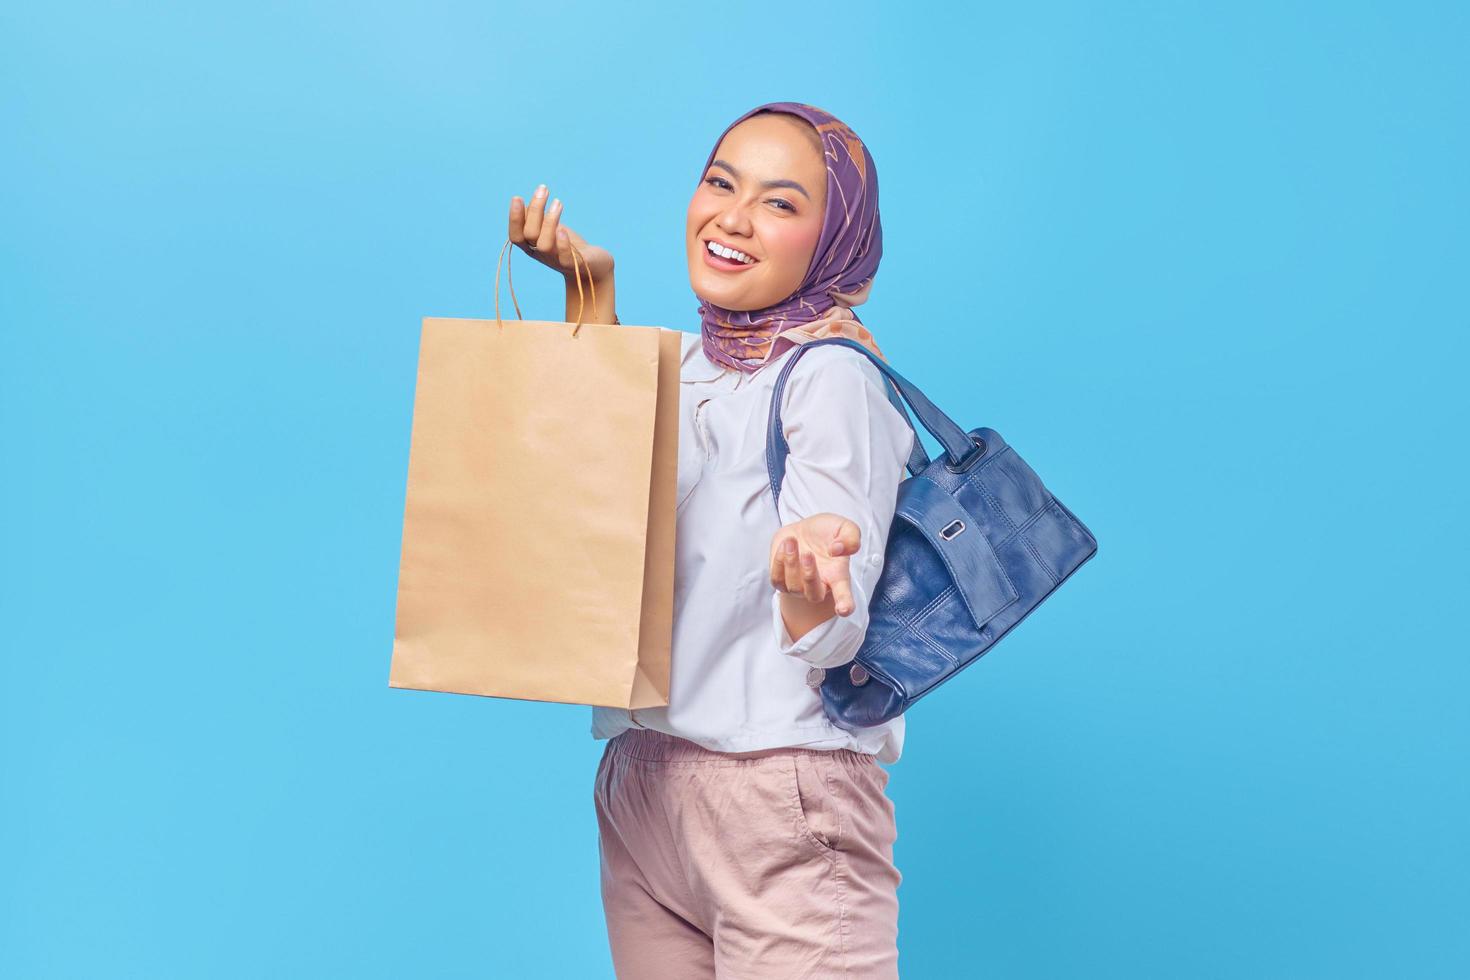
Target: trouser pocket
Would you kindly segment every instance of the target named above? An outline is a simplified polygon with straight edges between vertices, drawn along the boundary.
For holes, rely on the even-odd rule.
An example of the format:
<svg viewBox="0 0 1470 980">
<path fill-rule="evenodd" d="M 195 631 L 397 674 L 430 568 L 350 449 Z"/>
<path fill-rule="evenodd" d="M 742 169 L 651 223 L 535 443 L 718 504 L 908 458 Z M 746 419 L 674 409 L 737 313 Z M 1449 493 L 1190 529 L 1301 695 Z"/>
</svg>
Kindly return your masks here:
<svg viewBox="0 0 1470 980">
<path fill-rule="evenodd" d="M 833 759 L 821 753 L 794 753 L 788 757 L 787 773 L 799 832 L 812 846 L 825 853 L 841 850 L 844 842 L 845 820 L 841 797 L 843 772 Z"/>
</svg>

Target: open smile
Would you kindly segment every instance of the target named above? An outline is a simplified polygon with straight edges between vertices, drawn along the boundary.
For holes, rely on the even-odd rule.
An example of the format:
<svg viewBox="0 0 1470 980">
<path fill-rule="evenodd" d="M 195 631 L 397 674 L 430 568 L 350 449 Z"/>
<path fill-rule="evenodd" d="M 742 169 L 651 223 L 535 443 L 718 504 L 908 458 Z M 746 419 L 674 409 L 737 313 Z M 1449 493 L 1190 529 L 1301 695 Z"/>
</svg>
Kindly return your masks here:
<svg viewBox="0 0 1470 980">
<path fill-rule="evenodd" d="M 724 272 L 735 272 L 753 267 L 759 260 L 723 244 L 714 239 L 704 240 L 702 249 L 706 264 L 712 268 Z"/>
</svg>

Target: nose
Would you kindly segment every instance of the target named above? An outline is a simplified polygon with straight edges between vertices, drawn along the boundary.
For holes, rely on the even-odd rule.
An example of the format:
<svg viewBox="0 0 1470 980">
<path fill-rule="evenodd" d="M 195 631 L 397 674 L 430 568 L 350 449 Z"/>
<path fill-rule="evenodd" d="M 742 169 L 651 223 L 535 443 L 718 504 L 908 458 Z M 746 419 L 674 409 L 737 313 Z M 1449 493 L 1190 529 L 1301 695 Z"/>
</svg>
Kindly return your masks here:
<svg viewBox="0 0 1470 980">
<path fill-rule="evenodd" d="M 732 235 L 749 236 L 751 225 L 748 216 L 739 204 L 733 204 L 721 213 L 716 221 L 717 226 L 726 233 Z"/>
</svg>

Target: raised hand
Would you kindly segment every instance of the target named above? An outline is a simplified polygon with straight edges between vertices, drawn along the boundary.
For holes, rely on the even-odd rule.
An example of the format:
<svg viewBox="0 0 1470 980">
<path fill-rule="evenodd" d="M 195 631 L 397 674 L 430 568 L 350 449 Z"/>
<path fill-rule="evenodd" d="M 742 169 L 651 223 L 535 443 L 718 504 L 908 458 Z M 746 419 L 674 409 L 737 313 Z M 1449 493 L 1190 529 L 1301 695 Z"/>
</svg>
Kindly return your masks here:
<svg viewBox="0 0 1470 980">
<path fill-rule="evenodd" d="M 614 260 L 608 249 L 590 244 L 573 230 L 561 223 L 563 208 L 560 199 L 553 200 L 548 208 L 546 202 L 549 193 L 545 184 L 540 184 L 527 205 L 519 195 L 511 197 L 509 220 L 509 239 L 533 259 L 561 273 L 575 289 L 573 276 L 579 263 L 585 287 L 588 272 L 600 288 L 613 276 Z M 574 264 L 572 245 L 579 251 L 582 262 Z"/>
<path fill-rule="evenodd" d="M 773 538 L 771 546 L 770 583 L 779 591 L 801 596 L 811 603 L 824 603 L 830 593 L 836 614 L 846 616 L 854 610 L 850 585 L 849 560 L 861 545 L 861 530 L 854 521 L 832 513 L 821 513 L 780 528 Z"/>
</svg>

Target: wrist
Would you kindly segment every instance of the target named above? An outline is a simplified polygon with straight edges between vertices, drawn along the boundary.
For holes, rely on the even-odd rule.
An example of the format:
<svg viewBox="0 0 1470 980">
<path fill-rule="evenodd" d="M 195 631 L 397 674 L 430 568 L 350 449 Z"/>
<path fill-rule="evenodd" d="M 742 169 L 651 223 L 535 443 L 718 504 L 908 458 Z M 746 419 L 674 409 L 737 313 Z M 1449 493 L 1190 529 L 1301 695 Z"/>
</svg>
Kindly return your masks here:
<svg viewBox="0 0 1470 980">
<path fill-rule="evenodd" d="M 794 641 L 836 616 L 834 597 L 830 593 L 820 602 L 814 603 L 807 600 L 804 595 L 780 591 L 780 612 L 788 633 Z"/>
<path fill-rule="evenodd" d="M 618 324 L 615 311 L 616 299 L 613 278 L 610 274 L 602 278 L 594 279 L 590 285 L 584 276 L 579 290 L 577 278 L 571 275 L 565 276 L 565 303 L 568 321 L 577 319 L 578 312 L 582 310 L 584 322 Z"/>
<path fill-rule="evenodd" d="M 575 294 L 578 278 L 580 278 L 585 289 L 589 280 L 601 291 L 605 288 L 611 288 L 615 278 L 612 270 L 596 275 L 590 275 L 584 265 L 575 270 L 563 272 L 563 277 L 567 288 Z"/>
</svg>

